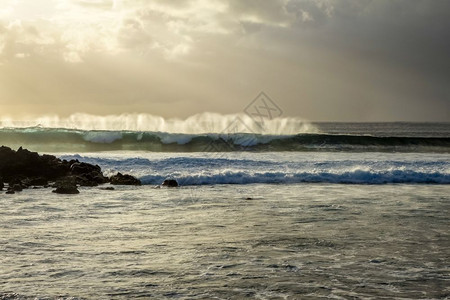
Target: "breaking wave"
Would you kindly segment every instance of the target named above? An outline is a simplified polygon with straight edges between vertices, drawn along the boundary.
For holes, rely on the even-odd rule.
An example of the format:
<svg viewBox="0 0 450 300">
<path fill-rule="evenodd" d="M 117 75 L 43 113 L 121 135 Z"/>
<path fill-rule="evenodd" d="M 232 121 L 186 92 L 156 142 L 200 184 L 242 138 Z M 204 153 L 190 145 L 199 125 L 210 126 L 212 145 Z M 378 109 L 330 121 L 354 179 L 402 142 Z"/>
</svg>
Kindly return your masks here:
<svg viewBox="0 0 450 300">
<path fill-rule="evenodd" d="M 187 176 L 178 178 L 180 184 L 185 186 L 194 185 L 233 184 L 253 184 L 257 183 L 272 184 L 316 183 L 356 184 L 388 184 L 401 183 L 424 184 L 450 184 L 450 174 L 445 174 L 437 172 L 433 173 L 427 173 L 408 170 L 409 171 L 401 171 L 375 172 L 360 170 L 354 171 L 341 173 L 323 172 L 303 172 L 288 174 L 280 172 L 266 172 L 249 174 L 245 172 L 227 172 L 216 174 Z M 144 184 L 160 184 L 165 178 L 162 176 L 149 175 L 141 178 Z"/>
<path fill-rule="evenodd" d="M 204 152 L 255 151 L 365 151 L 446 152 L 450 152 L 450 137 L 381 137 L 361 135 L 338 135 L 314 133 L 302 133 L 290 135 L 243 133 L 206 133 L 196 134 L 138 131 L 112 131 L 41 128 L 34 127 L 32 128 L 6 128 L 0 129 L 0 143 L 14 148 L 20 146 L 40 152 L 81 152 L 104 151 L 124 151 L 177 152 Z"/>
<path fill-rule="evenodd" d="M 103 168 L 108 176 L 118 172 L 130 173 L 140 178 L 144 184 L 157 185 L 167 178 L 174 178 L 183 186 L 226 184 L 252 184 L 256 183 L 277 184 L 312 183 L 365 184 L 388 184 L 401 183 L 424 184 L 450 184 L 450 165 L 447 154 L 433 154 L 429 157 L 419 153 L 400 153 L 372 155 L 368 154 L 337 153 L 330 157 L 327 153 L 320 153 L 313 155 L 309 153 L 300 154 L 290 153 L 226 153 L 180 154 L 176 157 L 167 157 L 163 154 L 143 156 L 131 158 L 125 155 L 110 157 L 90 155 L 86 156 L 74 155 L 65 155 L 62 159 L 77 159 L 99 165 Z"/>
<path fill-rule="evenodd" d="M 227 132 L 253 133 L 283 135 L 290 135 L 300 133 L 308 133 L 317 132 L 316 128 L 307 121 L 297 118 L 291 118 L 255 119 L 246 114 L 241 113 L 224 115 L 216 113 L 205 112 L 191 116 L 185 119 L 174 118 L 168 119 L 162 117 L 149 114 L 128 114 L 101 116 L 80 113 L 76 113 L 65 118 L 57 116 L 46 116 L 34 118 L 29 118 L 26 120 L 16 120 L 6 117 L 2 117 L 0 121 L 0 128 L 56 128 L 75 129 L 87 131 L 114 131 L 164 132 L 166 133 L 189 134 L 220 133 Z"/>
<path fill-rule="evenodd" d="M 0 143 L 14 148 L 22 146 L 39 152 L 72 152 L 117 151 L 182 152 L 222 152 L 251 150 L 256 151 L 390 151 L 413 152 L 450 152 L 450 139 L 449 135 L 437 136 L 402 136 L 397 134 L 385 135 L 366 135 L 356 132 L 347 132 L 335 124 L 327 129 L 327 133 L 319 132 L 316 126 L 297 118 L 254 119 L 245 114 L 237 114 L 223 115 L 215 113 L 202 113 L 183 119 L 166 119 L 148 114 L 131 114 L 99 116 L 78 113 L 65 118 L 54 116 L 41 117 L 26 121 L 20 121 L 4 118 L 0 120 Z M 332 129 L 337 126 L 342 132 L 335 133 Z"/>
</svg>

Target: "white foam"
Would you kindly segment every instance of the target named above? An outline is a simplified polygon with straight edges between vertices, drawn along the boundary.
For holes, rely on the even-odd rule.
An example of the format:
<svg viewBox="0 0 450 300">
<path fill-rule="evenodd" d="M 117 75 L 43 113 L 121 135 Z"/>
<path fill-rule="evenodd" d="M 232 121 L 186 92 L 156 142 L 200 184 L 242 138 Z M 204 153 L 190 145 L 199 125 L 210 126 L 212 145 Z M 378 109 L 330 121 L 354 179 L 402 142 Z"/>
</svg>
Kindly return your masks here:
<svg viewBox="0 0 450 300">
<path fill-rule="evenodd" d="M 201 154 L 197 153 L 187 154 L 152 153 L 144 154 L 140 157 L 115 156 L 109 158 L 91 157 L 75 157 L 81 160 L 100 165 L 104 169 L 113 173 L 118 171 L 132 174 L 138 177 L 146 184 L 158 184 L 167 177 L 176 178 L 182 185 L 271 183 L 308 183 L 312 182 L 323 183 L 379 184 L 394 183 L 409 183 L 422 184 L 427 183 L 450 184 L 450 165 L 447 154 L 412 154 L 398 153 L 394 154 L 380 153 L 334 153 L 330 156 L 326 153 L 217 153 Z"/>
<path fill-rule="evenodd" d="M 205 112 L 191 116 L 185 119 L 180 119 L 176 118 L 166 119 L 162 117 L 149 114 L 126 114 L 102 116 L 80 113 L 73 114 L 68 117 L 60 117 L 56 115 L 52 115 L 26 118 L 19 120 L 6 117 L 2 117 L 0 123 L 0 127 L 33 127 L 56 128 L 65 128 L 87 130 L 146 131 L 189 134 L 210 133 L 220 133 L 229 134 L 239 132 L 261 134 L 288 135 L 303 133 L 315 133 L 319 131 L 308 122 L 299 118 L 279 118 L 259 120 L 255 120 L 244 113 L 223 115 L 223 114 Z"/>
<path fill-rule="evenodd" d="M 111 143 L 117 140 L 118 140 L 122 139 L 122 135 L 123 136 L 121 132 L 106 132 L 98 131 L 96 132 L 90 131 L 87 132 L 83 134 L 83 140 L 88 141 L 96 143 Z"/>
<path fill-rule="evenodd" d="M 177 134 L 161 133 L 157 133 L 158 137 L 160 138 L 162 143 L 167 144 L 176 143 L 181 145 L 184 144 L 188 143 L 192 140 L 193 136 L 194 135 L 182 134 Z"/>
</svg>

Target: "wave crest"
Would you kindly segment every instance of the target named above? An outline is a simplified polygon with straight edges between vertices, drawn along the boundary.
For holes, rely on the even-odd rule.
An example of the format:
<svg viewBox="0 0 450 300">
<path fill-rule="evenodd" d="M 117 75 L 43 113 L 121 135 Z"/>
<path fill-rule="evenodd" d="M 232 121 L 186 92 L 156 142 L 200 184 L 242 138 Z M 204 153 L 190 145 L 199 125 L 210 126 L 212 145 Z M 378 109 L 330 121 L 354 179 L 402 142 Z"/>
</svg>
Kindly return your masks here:
<svg viewBox="0 0 450 300">
<path fill-rule="evenodd" d="M 282 135 L 291 135 L 301 133 L 315 133 L 319 131 L 310 123 L 302 119 L 289 117 L 283 118 L 265 119 L 263 124 L 243 113 L 226 115 L 215 113 L 207 112 L 191 116 L 185 119 L 173 118 L 166 119 L 162 117 L 149 114 L 126 114 L 102 116 L 80 113 L 73 114 L 68 117 L 60 117 L 55 115 L 32 118 L 25 120 L 14 120 L 11 118 L 3 118 L 0 122 L 0 127 L 7 128 L 20 128 L 29 127 L 52 128 L 60 128 L 86 130 L 138 131 L 144 131 L 189 134 L 220 133 L 234 133 L 238 132 L 245 133 L 271 134 Z"/>
<path fill-rule="evenodd" d="M 359 152 L 372 151 L 421 152 L 443 152 L 448 153 L 450 149 L 450 138 L 381 137 L 350 135 L 337 135 L 304 133 L 293 135 L 275 135 L 248 133 L 222 133 L 190 134 L 138 131 L 112 131 L 38 128 L 6 128 L 0 129 L 0 144 L 7 145 L 13 148 L 23 147 L 40 152 L 79 152 L 102 151 L 124 151 L 171 152 L 226 152 L 254 150 L 259 151 L 355 151 Z"/>
</svg>

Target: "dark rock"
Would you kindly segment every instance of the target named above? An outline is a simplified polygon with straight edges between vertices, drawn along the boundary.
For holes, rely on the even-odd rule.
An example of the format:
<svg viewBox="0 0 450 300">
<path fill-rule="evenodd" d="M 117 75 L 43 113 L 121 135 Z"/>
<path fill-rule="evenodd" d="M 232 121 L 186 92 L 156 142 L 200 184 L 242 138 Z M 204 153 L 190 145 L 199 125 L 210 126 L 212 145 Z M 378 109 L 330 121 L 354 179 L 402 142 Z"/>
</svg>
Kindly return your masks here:
<svg viewBox="0 0 450 300">
<path fill-rule="evenodd" d="M 57 188 L 58 187 L 71 185 L 76 187 L 77 183 L 77 180 L 75 176 L 68 176 L 58 179 L 52 186 L 53 188 Z"/>
<path fill-rule="evenodd" d="M 104 188 L 101 188 L 101 190 L 105 190 L 112 191 L 116 189 L 113 187 L 108 187 Z"/>
<path fill-rule="evenodd" d="M 121 174 L 120 172 L 110 178 L 110 183 L 116 185 L 141 185 L 141 181 L 133 176 L 126 174 Z"/>
<path fill-rule="evenodd" d="M 177 181 L 173 179 L 168 179 L 164 180 L 162 184 L 161 185 L 161 186 L 168 187 L 178 187 L 179 185 Z"/>
<path fill-rule="evenodd" d="M 98 186 L 98 185 L 97 181 L 92 178 L 93 177 L 87 176 L 82 175 L 80 176 L 76 176 L 76 183 L 80 185 L 80 186 L 84 186 L 91 187 Z"/>
<path fill-rule="evenodd" d="M 51 155 L 45 155 L 41 156 L 35 152 L 31 152 L 21 147 L 16 151 L 4 146 L 0 147 L 0 175 L 4 180 L 8 182 L 12 179 L 17 178 L 27 178 L 42 177 L 51 180 L 67 175 L 70 171 L 70 167 L 67 162 L 65 165 L 62 161 Z"/>
<path fill-rule="evenodd" d="M 64 194 L 79 194 L 79 191 L 76 186 L 61 186 L 52 191 L 53 193 Z"/>
<path fill-rule="evenodd" d="M 23 190 L 23 189 L 22 185 L 18 184 L 14 184 L 14 185 L 9 187 L 9 190 L 14 190 L 12 191 L 19 192 Z"/>
<path fill-rule="evenodd" d="M 378 259 L 373 259 L 369 261 L 370 263 L 379 264 L 383 262 L 382 260 Z"/>
<path fill-rule="evenodd" d="M 12 184 L 10 183 L 9 185 L 6 193 L 9 194 L 14 194 L 16 192 L 21 192 L 23 190 L 23 186 L 21 184 L 17 183 Z"/>
<path fill-rule="evenodd" d="M 24 184 L 28 186 L 44 186 L 48 185 L 48 180 L 46 178 L 42 177 L 36 177 L 34 178 L 26 178 L 28 179 L 24 180 Z"/>
<path fill-rule="evenodd" d="M 0 177 L 0 191 L 4 188 L 4 184 L 3 179 L 4 178 Z"/>
<path fill-rule="evenodd" d="M 20 185 L 25 186 L 25 184 L 23 184 L 22 180 L 23 179 L 18 177 L 15 177 L 11 178 L 8 182 L 8 184 L 10 187 L 17 184 Z"/>
<path fill-rule="evenodd" d="M 102 175 L 101 168 L 97 165 L 93 165 L 81 162 L 73 162 L 70 168 L 72 175 L 77 175 L 77 183 L 83 186 L 97 186 L 98 184 L 102 184 L 108 182 L 108 178 Z"/>
<path fill-rule="evenodd" d="M 2 177 L 1 184 L 4 182 L 9 182 L 9 187 L 19 183 L 23 188 L 34 186 L 48 186 L 48 181 L 60 181 L 67 182 L 67 178 L 71 176 L 70 182 L 84 186 L 96 186 L 99 184 L 107 183 L 109 179 L 103 175 L 101 168 L 97 165 L 93 165 L 75 160 L 62 160 L 52 155 L 45 155 L 40 156 L 38 153 L 29 151 L 21 147 L 16 151 L 4 146 L 0 147 L 0 177 Z"/>
<path fill-rule="evenodd" d="M 96 186 L 99 184 L 107 183 L 108 182 L 108 178 L 104 176 L 101 172 L 93 172 L 89 173 L 83 174 L 76 176 L 77 180 L 77 183 L 84 186 Z"/>
<path fill-rule="evenodd" d="M 56 189 L 52 191 L 52 192 L 60 194 L 77 194 L 79 193 L 79 189 L 78 191 L 76 184 L 72 179 L 71 176 L 64 181 L 60 181 L 56 183 L 55 182 Z"/>
<path fill-rule="evenodd" d="M 70 170 L 73 175 L 78 175 L 85 174 L 93 172 L 101 172 L 101 168 L 97 165 L 94 165 L 96 166 L 87 163 L 81 162 L 75 162 L 70 166 Z"/>
</svg>

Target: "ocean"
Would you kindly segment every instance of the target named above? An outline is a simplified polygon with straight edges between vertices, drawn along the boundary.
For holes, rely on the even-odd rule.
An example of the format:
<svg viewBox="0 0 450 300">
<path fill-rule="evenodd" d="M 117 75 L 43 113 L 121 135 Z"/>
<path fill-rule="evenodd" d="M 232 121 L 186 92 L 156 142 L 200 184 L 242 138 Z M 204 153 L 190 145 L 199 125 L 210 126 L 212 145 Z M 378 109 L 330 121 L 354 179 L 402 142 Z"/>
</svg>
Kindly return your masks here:
<svg viewBox="0 0 450 300">
<path fill-rule="evenodd" d="M 20 146 L 41 153 L 51 153 L 63 159 L 75 159 L 99 165 L 107 176 L 119 172 L 132 174 L 144 182 L 140 187 L 116 186 L 114 191 L 80 186 L 80 195 L 56 195 L 49 189 L 29 189 L 13 195 L 0 194 L 0 299 L 361 299 L 448 299 L 450 295 L 450 123 L 324 123 L 300 124 L 291 120 L 268 126 L 268 131 L 214 130 L 193 128 L 181 130 L 153 131 L 129 125 L 76 126 L 5 126 L 0 129 L 0 144 L 16 148 Z M 160 188 L 159 184 L 168 177 L 181 183 L 179 188 Z"/>
</svg>

